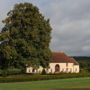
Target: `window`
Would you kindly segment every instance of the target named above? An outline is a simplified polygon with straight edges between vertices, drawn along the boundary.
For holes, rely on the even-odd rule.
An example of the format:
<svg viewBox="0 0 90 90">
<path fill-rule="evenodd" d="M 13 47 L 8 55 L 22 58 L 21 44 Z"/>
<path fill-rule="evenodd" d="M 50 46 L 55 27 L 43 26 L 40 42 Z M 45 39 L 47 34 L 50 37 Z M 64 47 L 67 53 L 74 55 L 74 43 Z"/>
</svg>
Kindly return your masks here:
<svg viewBox="0 0 90 90">
<path fill-rule="evenodd" d="M 35 69 L 32 69 L 33 74 L 35 71 Z"/>
<path fill-rule="evenodd" d="M 70 68 L 70 72 L 72 72 L 72 68 Z"/>
<path fill-rule="evenodd" d="M 46 72 L 50 71 L 48 70 L 50 69 L 46 68 Z"/>
<path fill-rule="evenodd" d="M 66 72 L 68 72 L 68 68 L 66 68 Z"/>
<path fill-rule="evenodd" d="M 66 63 L 66 67 L 68 67 L 68 63 Z"/>
<path fill-rule="evenodd" d="M 52 70 L 51 68 L 51 72 L 52 74 Z"/>
<path fill-rule="evenodd" d="M 77 70 L 77 68 L 75 68 L 75 73 Z"/>
<path fill-rule="evenodd" d="M 64 69 L 62 69 L 62 72 L 64 72 Z"/>
<path fill-rule="evenodd" d="M 30 68 L 29 71 L 30 73 Z"/>
<path fill-rule="evenodd" d="M 62 68 L 61 72 L 64 72 L 64 68 Z"/>
</svg>

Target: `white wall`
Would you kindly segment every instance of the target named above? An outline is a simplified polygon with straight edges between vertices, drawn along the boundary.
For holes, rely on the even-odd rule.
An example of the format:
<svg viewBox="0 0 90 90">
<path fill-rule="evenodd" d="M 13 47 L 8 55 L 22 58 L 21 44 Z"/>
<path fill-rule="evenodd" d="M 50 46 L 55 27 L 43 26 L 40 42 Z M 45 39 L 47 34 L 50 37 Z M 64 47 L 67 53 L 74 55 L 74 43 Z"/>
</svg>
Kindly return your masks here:
<svg viewBox="0 0 90 90">
<path fill-rule="evenodd" d="M 79 65 L 74 65 L 74 73 L 79 73 L 80 70 Z"/>
<path fill-rule="evenodd" d="M 50 72 L 51 70 L 53 74 L 55 71 L 55 66 L 58 64 L 60 67 L 60 72 L 68 72 L 66 73 L 70 72 L 73 73 L 73 63 L 67 63 L 69 64 L 63 63 L 50 63 Z"/>
<path fill-rule="evenodd" d="M 27 67 L 26 69 L 26 73 L 32 73 L 32 67 Z"/>
<path fill-rule="evenodd" d="M 60 72 L 71 73 L 79 73 L 79 65 L 74 65 L 74 63 L 67 63 L 69 64 L 63 63 L 50 63 L 49 66 L 51 68 L 49 68 L 47 73 L 55 73 L 55 66 L 58 64 L 60 67 Z M 31 67 L 27 67 L 26 69 L 26 73 L 33 73 L 32 70 L 34 69 Z M 40 65 L 39 68 L 37 70 L 36 69 L 34 73 L 41 73 L 43 69 L 42 65 L 41 67 Z"/>
</svg>

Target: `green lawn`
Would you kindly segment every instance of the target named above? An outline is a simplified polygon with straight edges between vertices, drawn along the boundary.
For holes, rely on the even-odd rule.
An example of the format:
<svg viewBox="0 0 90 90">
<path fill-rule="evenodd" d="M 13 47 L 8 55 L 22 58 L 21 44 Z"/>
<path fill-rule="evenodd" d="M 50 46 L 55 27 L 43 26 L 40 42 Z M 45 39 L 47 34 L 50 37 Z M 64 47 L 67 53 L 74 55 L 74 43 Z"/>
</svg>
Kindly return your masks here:
<svg viewBox="0 0 90 90">
<path fill-rule="evenodd" d="M 63 90 L 61 89 L 65 90 L 64 89 L 68 90 L 66 89 L 70 90 L 71 89 L 72 90 L 72 88 L 75 90 L 75 89 L 78 90 L 90 90 L 90 77 L 86 77 L 88 78 L 80 78 L 66 79 L 61 79 L 53 80 L 39 81 L 25 82 L 10 83 L 0 83 L 0 90 Z"/>
</svg>

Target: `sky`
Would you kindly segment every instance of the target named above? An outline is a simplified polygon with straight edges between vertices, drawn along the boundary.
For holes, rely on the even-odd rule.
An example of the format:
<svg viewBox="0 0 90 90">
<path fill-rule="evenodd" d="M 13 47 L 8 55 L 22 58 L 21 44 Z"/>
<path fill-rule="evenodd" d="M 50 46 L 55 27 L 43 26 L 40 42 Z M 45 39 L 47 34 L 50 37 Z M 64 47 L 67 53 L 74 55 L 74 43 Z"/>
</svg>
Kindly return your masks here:
<svg viewBox="0 0 90 90">
<path fill-rule="evenodd" d="M 45 18 L 49 18 L 52 29 L 51 37 L 52 37 L 50 45 L 51 50 L 53 51 L 57 51 L 57 52 L 61 51 L 66 53 L 70 56 L 90 56 L 90 0 L 1 0 L 0 3 L 0 30 L 3 26 L 2 21 L 3 20 L 6 18 L 7 14 L 13 7 L 16 3 L 25 2 L 29 2 L 38 7 Z"/>
</svg>

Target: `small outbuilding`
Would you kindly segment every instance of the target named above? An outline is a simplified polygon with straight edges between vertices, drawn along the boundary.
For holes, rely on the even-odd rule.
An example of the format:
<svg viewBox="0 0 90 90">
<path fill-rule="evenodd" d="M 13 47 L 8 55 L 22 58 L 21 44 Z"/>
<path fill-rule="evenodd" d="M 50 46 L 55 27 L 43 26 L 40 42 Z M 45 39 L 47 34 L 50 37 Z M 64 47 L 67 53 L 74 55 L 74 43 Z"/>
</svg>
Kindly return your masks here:
<svg viewBox="0 0 90 90">
<path fill-rule="evenodd" d="M 48 73 L 62 73 L 60 72 L 65 73 L 79 73 L 80 68 L 79 70 L 79 64 L 75 59 L 68 56 L 63 52 L 52 52 L 52 58 L 49 64 L 49 67 L 45 68 L 45 71 Z M 38 66 L 40 67 L 36 70 L 32 67 L 27 67 L 26 69 L 26 73 L 41 73 L 43 69 L 43 67 L 42 66 Z"/>
</svg>

